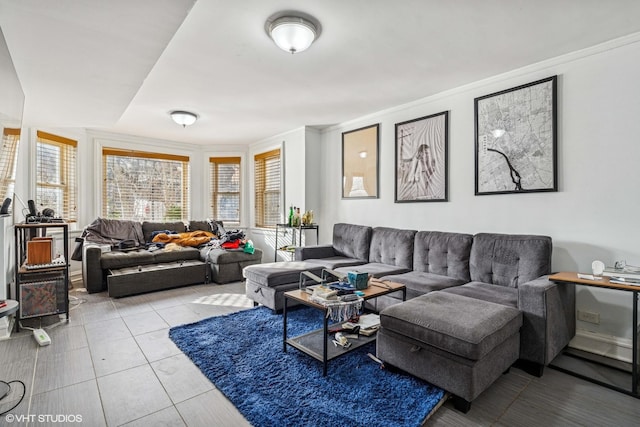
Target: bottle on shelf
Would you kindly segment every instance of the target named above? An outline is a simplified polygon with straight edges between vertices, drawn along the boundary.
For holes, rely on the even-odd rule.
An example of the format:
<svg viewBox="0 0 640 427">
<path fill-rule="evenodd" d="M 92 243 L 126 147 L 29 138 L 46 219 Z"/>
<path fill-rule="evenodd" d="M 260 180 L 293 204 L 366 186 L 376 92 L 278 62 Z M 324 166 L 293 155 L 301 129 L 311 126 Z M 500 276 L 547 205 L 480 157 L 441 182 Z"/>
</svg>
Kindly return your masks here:
<svg viewBox="0 0 640 427">
<path fill-rule="evenodd" d="M 294 208 L 291 204 L 289 211 L 288 220 L 288 226 L 292 226 L 293 224 L 294 212 Z"/>
<path fill-rule="evenodd" d="M 298 228 L 301 224 L 301 219 L 300 208 L 298 207 L 295 214 L 295 218 L 296 226 L 298 226 Z"/>
</svg>

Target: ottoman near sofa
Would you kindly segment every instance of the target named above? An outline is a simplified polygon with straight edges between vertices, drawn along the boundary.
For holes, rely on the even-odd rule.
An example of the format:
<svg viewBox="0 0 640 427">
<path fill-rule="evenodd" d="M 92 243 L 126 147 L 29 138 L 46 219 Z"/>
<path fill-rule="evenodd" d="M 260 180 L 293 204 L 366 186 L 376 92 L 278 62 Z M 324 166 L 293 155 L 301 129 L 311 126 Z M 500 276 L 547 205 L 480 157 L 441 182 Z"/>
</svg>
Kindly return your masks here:
<svg viewBox="0 0 640 427">
<path fill-rule="evenodd" d="M 213 249 L 209 245 L 200 249 L 200 259 L 204 261 L 209 265 L 208 274 L 209 276 L 207 282 L 212 282 L 222 284 L 243 280 L 243 269 L 248 266 L 261 263 L 263 252 L 259 249 L 255 248 L 253 254 L 244 252 L 242 249 L 233 250 L 229 250 L 217 248 Z"/>
<path fill-rule="evenodd" d="M 254 265 L 244 268 L 243 273 L 246 280 L 246 296 L 253 301 L 255 305 L 262 304 L 270 308 L 276 312 L 280 312 L 284 307 L 284 292 L 299 288 L 300 273 L 307 271 L 320 276 L 324 267 L 320 265 L 302 261 L 289 261 L 287 262 L 277 262 Z"/>
<path fill-rule="evenodd" d="M 519 357 L 520 336 L 519 331 L 522 324 L 522 313 L 515 308 L 450 293 L 435 291 L 386 308 L 380 313 L 381 325 L 377 339 L 377 357 L 390 365 L 405 371 L 453 394 L 455 407 L 463 412 L 468 412 L 472 401 L 506 371 Z"/>
</svg>

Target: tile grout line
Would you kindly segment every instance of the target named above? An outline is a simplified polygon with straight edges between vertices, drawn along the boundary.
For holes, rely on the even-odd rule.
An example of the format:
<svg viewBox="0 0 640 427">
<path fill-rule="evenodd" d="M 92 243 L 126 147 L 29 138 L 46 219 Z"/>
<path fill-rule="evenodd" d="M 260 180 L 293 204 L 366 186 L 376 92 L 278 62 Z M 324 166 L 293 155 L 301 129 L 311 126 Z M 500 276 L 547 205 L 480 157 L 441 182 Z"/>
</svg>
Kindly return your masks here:
<svg viewBox="0 0 640 427">
<path fill-rule="evenodd" d="M 529 386 L 533 381 L 533 378 L 528 378 L 527 381 L 526 385 L 519 391 L 507 406 L 500 414 L 491 424 L 492 426 L 499 422 L 501 418 L 505 415 L 512 405 L 519 399 L 521 395 Z"/>
</svg>

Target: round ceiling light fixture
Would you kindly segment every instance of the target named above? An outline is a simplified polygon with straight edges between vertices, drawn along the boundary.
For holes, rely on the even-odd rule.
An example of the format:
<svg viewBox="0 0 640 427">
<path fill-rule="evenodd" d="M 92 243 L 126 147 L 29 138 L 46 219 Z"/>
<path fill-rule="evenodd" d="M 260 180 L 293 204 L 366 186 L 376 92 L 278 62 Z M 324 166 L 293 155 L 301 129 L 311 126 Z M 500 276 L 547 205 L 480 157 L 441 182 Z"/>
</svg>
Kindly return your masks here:
<svg viewBox="0 0 640 427">
<path fill-rule="evenodd" d="M 265 27 L 268 34 L 279 48 L 292 54 L 301 52 L 307 49 L 320 36 L 320 26 L 312 17 L 298 12 L 289 12 L 281 16 L 267 20 Z"/>
<path fill-rule="evenodd" d="M 175 110 L 170 112 L 172 119 L 178 124 L 184 127 L 189 126 L 195 123 L 198 118 L 199 117 L 195 114 L 187 111 Z"/>
</svg>

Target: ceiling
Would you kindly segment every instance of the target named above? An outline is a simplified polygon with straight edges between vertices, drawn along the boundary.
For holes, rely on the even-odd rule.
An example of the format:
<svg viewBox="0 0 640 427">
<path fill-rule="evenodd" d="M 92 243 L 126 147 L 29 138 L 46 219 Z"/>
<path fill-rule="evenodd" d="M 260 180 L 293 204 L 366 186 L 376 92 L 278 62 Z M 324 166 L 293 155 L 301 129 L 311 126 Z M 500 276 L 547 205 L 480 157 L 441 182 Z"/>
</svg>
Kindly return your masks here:
<svg viewBox="0 0 640 427">
<path fill-rule="evenodd" d="M 195 144 L 246 144 L 306 125 L 322 127 L 346 121 L 557 56 L 640 31 L 640 0 L 455 0 L 446 2 L 434 0 L 314 0 L 283 1 L 275 0 L 55 0 L 0 0 L 0 23 L 26 97 L 24 124 L 31 127 L 80 127 Z M 265 22 L 273 13 L 293 9 L 315 16 L 322 26 L 321 36 L 307 51 L 292 55 L 278 49 L 264 31 Z M 182 128 L 171 121 L 168 112 L 175 109 L 194 111 L 200 118 L 193 126 Z"/>
</svg>

